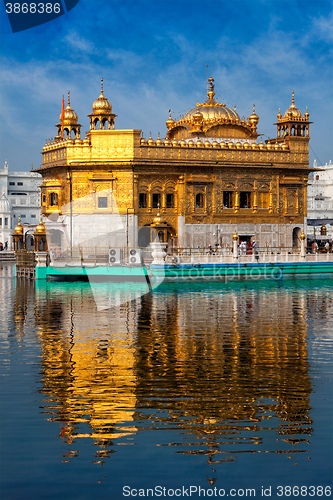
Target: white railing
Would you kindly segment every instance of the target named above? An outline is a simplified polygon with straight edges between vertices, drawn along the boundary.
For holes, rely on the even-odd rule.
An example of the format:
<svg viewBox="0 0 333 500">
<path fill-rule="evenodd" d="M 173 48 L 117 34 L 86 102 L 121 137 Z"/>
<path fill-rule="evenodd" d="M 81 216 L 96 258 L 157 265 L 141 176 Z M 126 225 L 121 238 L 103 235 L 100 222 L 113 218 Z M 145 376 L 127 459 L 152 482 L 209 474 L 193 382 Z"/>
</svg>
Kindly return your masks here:
<svg viewBox="0 0 333 500">
<path fill-rule="evenodd" d="M 286 249 L 283 251 L 260 251 L 263 249 L 258 249 L 257 253 L 245 254 L 239 254 L 236 258 L 231 251 L 224 251 L 213 253 L 205 252 L 199 252 L 193 249 L 190 253 L 187 248 L 185 252 L 180 252 L 168 253 L 165 259 L 165 263 L 169 265 L 176 265 L 185 264 L 183 265 L 225 264 L 240 263 L 238 264 L 269 263 L 276 263 L 321 262 L 333 262 L 333 253 L 315 253 L 317 254 L 308 253 L 303 257 L 299 251 L 292 253 Z"/>
</svg>

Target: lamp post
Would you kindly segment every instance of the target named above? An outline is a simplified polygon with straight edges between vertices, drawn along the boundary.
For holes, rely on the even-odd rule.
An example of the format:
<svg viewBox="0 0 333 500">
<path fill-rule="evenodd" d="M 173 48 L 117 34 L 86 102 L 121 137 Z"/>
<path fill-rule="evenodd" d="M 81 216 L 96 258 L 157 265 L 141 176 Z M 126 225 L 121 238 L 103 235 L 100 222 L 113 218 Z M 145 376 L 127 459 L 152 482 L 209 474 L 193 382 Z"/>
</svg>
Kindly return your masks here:
<svg viewBox="0 0 333 500">
<path fill-rule="evenodd" d="M 132 208 L 127 208 L 126 211 L 126 244 L 128 249 L 129 243 L 129 225 L 128 220 L 129 212 L 132 215 L 134 215 L 134 209 Z M 132 229 L 133 227 L 133 220 L 132 222 Z"/>
<path fill-rule="evenodd" d="M 67 179 L 69 183 L 69 198 L 70 204 L 69 202 L 70 208 L 70 255 L 72 258 L 73 242 L 73 216 L 72 197 L 72 174 L 69 166 L 67 173 Z"/>
<path fill-rule="evenodd" d="M 128 250 L 128 245 L 129 241 L 127 240 L 129 240 L 128 235 L 128 214 L 129 208 L 127 208 L 126 219 L 126 245 Z"/>
<path fill-rule="evenodd" d="M 314 236 L 313 249 L 313 253 L 316 253 L 316 230 L 314 225 Z"/>
<path fill-rule="evenodd" d="M 237 231 L 235 227 L 235 231 L 232 237 L 233 241 L 233 257 L 235 261 L 238 259 L 238 245 L 237 247 L 239 237 L 237 233 Z"/>
<path fill-rule="evenodd" d="M 214 231 L 213 236 L 216 236 L 216 242 L 215 244 L 217 250 L 219 243 L 219 236 L 221 232 L 221 228 L 220 230 L 217 224 L 216 233 Z"/>
</svg>

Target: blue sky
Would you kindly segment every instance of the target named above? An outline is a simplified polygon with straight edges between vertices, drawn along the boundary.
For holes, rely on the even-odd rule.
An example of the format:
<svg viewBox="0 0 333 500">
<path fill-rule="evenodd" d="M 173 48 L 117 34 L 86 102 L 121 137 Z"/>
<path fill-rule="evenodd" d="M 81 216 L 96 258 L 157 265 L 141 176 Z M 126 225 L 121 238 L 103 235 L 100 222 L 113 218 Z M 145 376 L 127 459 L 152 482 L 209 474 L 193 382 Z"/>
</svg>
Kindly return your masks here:
<svg viewBox="0 0 333 500">
<path fill-rule="evenodd" d="M 206 99 L 207 63 L 214 79 L 217 100 L 232 107 L 236 104 L 239 115 L 249 117 L 254 103 L 260 119 L 258 129 L 265 139 L 276 136 L 276 116 L 279 110 L 284 114 L 291 103 L 291 93 L 295 90 L 295 104 L 303 114 L 307 105 L 311 120 L 310 163 L 316 158 L 319 164 L 333 160 L 333 127 L 332 123 L 333 99 L 333 25 L 332 2 L 325 0 L 220 0 L 216 1 L 192 0 L 80 0 L 77 6 L 60 18 L 35 28 L 12 34 L 1 1 L 1 40 L 0 51 L 1 107 L 0 139 L 2 165 L 7 158 L 10 170 L 30 170 L 32 161 L 36 168 L 41 160 L 41 152 L 46 139 L 56 136 L 55 124 L 59 122 L 62 96 L 70 89 L 72 106 L 78 114 L 84 136 L 89 127 L 88 115 L 94 101 L 100 94 L 100 79 L 104 78 L 104 93 L 111 103 L 116 114 L 116 128 L 140 128 L 147 139 L 150 133 L 156 140 L 158 132 L 164 137 L 169 108 L 174 119 Z"/>
</svg>

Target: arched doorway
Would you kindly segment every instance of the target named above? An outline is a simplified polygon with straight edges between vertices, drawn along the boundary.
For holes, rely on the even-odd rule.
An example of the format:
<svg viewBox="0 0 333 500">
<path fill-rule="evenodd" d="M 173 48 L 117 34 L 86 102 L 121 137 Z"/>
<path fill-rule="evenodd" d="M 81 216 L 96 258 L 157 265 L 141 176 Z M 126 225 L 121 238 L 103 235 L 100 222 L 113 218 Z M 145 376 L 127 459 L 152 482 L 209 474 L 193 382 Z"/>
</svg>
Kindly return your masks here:
<svg viewBox="0 0 333 500">
<path fill-rule="evenodd" d="M 292 239 L 293 248 L 297 248 L 300 246 L 300 242 L 301 228 L 297 227 L 296 226 L 293 230 Z"/>
</svg>

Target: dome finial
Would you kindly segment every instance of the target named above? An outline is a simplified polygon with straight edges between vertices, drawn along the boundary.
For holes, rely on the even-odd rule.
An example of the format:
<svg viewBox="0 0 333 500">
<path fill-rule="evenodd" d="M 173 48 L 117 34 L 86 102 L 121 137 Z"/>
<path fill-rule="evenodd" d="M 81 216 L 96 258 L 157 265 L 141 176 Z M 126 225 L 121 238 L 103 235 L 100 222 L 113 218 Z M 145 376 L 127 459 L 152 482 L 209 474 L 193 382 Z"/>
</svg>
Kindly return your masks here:
<svg viewBox="0 0 333 500">
<path fill-rule="evenodd" d="M 211 77 L 208 80 L 209 88 L 207 92 L 208 97 L 211 101 L 213 99 L 215 95 L 214 86 L 214 80 L 211 75 Z"/>
<path fill-rule="evenodd" d="M 103 78 L 101 78 L 101 95 L 103 95 Z"/>
<path fill-rule="evenodd" d="M 68 91 L 68 106 L 70 106 L 70 91 Z"/>
<path fill-rule="evenodd" d="M 295 106 L 294 89 L 292 92 L 292 105 Z"/>
</svg>

